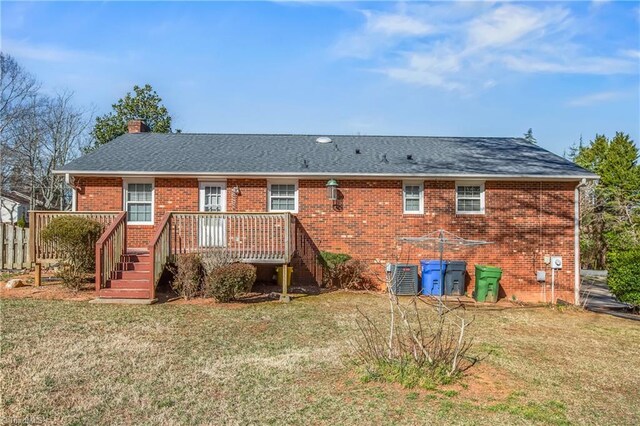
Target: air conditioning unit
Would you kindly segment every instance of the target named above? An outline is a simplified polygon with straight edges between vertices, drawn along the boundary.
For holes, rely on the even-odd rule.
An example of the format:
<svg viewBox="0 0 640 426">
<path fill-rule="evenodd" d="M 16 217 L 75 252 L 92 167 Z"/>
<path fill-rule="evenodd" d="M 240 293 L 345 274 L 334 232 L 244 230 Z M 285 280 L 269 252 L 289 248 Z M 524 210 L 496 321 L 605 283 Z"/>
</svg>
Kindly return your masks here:
<svg viewBox="0 0 640 426">
<path fill-rule="evenodd" d="M 389 272 L 391 279 L 391 293 L 398 295 L 414 295 L 418 294 L 418 266 L 409 264 L 390 264 Z"/>
</svg>

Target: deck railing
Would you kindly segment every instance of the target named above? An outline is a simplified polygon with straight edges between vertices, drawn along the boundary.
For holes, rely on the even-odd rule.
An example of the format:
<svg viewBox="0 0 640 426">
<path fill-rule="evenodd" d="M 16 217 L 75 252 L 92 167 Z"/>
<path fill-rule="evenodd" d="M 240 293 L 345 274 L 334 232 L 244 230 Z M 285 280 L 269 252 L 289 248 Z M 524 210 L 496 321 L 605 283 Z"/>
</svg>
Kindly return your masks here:
<svg viewBox="0 0 640 426">
<path fill-rule="evenodd" d="M 210 251 L 219 251 L 232 260 L 250 263 L 264 263 L 283 264 L 289 262 L 294 252 L 294 239 L 292 235 L 292 216 L 288 213 L 236 213 L 214 212 L 172 212 L 165 215 L 154 236 L 149 247 L 153 266 L 152 276 L 153 286 L 157 285 L 166 263 L 178 254 L 199 253 Z"/>
<path fill-rule="evenodd" d="M 156 230 L 155 234 L 151 240 L 149 247 L 149 253 L 151 261 L 150 294 L 151 299 L 155 298 L 155 289 L 163 273 L 165 266 L 171 257 L 171 212 L 165 214 Z"/>
<path fill-rule="evenodd" d="M 48 226 L 52 219 L 61 216 L 70 215 L 74 215 L 94 220 L 102 224 L 106 229 L 120 213 L 116 211 L 88 212 L 48 211 L 30 211 L 29 260 L 30 263 L 54 263 L 62 257 L 55 245 L 51 243 L 46 243 L 42 240 L 41 235 L 42 230 Z"/>
<path fill-rule="evenodd" d="M 95 280 L 96 292 L 102 288 L 106 287 L 106 283 L 117 269 L 118 265 L 121 261 L 123 255 L 126 254 L 126 212 L 121 212 L 106 229 L 96 244 L 96 271 Z"/>
</svg>

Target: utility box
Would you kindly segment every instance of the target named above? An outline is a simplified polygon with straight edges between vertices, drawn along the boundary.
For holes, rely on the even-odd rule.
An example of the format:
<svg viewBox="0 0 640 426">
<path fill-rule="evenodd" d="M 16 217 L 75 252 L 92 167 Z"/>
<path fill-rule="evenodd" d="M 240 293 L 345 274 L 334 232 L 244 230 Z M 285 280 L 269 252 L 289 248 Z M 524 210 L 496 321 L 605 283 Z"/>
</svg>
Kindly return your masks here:
<svg viewBox="0 0 640 426">
<path fill-rule="evenodd" d="M 466 290 L 466 261 L 447 261 L 444 279 L 444 295 L 452 295 L 461 296 L 465 294 Z"/>
<path fill-rule="evenodd" d="M 560 256 L 551 256 L 551 268 L 554 269 L 562 269 L 563 264 L 562 257 Z"/>
<path fill-rule="evenodd" d="M 390 290 L 392 294 L 399 295 L 418 295 L 418 269 L 417 265 L 407 264 L 390 264 L 391 286 Z"/>
</svg>

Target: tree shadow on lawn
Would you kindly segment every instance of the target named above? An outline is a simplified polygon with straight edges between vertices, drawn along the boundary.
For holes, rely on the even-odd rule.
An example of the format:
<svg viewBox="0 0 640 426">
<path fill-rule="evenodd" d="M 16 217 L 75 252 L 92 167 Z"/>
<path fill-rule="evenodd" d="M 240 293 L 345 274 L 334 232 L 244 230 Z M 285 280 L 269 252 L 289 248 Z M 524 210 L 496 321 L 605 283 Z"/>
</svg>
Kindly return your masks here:
<svg viewBox="0 0 640 426">
<path fill-rule="evenodd" d="M 173 291 L 168 283 L 162 283 L 158 288 L 156 293 L 157 303 L 170 303 L 180 301 L 183 303 L 204 304 L 214 304 L 220 306 L 238 304 L 245 304 L 245 305 L 278 301 L 282 291 L 282 287 L 272 282 L 261 281 L 254 284 L 251 292 L 240 297 L 236 300 L 230 303 L 220 303 L 216 302 L 211 298 L 197 297 L 192 299 L 186 300 L 182 298 L 174 291 Z M 308 285 L 296 285 L 289 288 L 288 293 L 293 300 L 305 297 L 314 296 L 329 293 L 336 291 L 335 289 L 322 288 L 314 284 Z"/>
</svg>

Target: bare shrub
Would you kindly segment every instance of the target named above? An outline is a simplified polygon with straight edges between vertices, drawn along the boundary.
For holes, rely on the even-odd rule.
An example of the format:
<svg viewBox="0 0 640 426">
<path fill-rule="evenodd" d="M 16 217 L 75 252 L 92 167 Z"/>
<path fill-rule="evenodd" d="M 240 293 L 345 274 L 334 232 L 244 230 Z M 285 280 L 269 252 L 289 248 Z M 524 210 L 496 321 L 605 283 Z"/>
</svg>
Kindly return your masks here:
<svg viewBox="0 0 640 426">
<path fill-rule="evenodd" d="M 61 279 L 64 286 L 74 291 L 75 292 L 79 291 L 82 287 L 86 277 L 84 273 L 78 271 L 69 265 L 70 264 L 63 263 L 62 267 L 56 271 L 55 276 Z"/>
<path fill-rule="evenodd" d="M 366 290 L 374 287 L 372 281 L 366 278 L 366 274 L 369 268 L 365 261 L 354 259 L 346 254 L 322 251 L 319 256 L 323 269 L 323 286 L 331 288 L 357 290 Z"/>
<path fill-rule="evenodd" d="M 212 270 L 206 277 L 205 284 L 205 295 L 215 298 L 219 302 L 229 302 L 238 298 L 239 295 L 250 291 L 256 279 L 256 267 L 252 265 L 243 263 L 236 263 L 228 265 L 222 266 Z"/>
<path fill-rule="evenodd" d="M 174 265 L 170 266 L 170 270 L 173 274 L 173 280 L 171 284 L 173 290 L 181 297 L 187 300 L 201 295 L 203 290 L 204 272 L 200 256 L 194 253 L 177 256 Z"/>
<path fill-rule="evenodd" d="M 472 341 L 466 333 L 474 318 L 468 319 L 461 304 L 454 309 L 444 307 L 432 299 L 412 298 L 408 304 L 403 306 L 395 296 L 390 293 L 390 312 L 384 323 L 374 320 L 359 308 L 360 318 L 357 323 L 360 334 L 354 341 L 354 361 L 364 369 L 364 380 L 386 381 L 399 383 L 408 388 L 421 387 L 429 389 L 441 384 L 448 384 L 460 377 L 463 371 L 476 362 L 466 354 L 472 346 Z"/>
<path fill-rule="evenodd" d="M 352 290 L 369 290 L 375 287 L 374 283 L 369 279 L 368 279 L 366 275 L 369 270 L 367 263 L 361 260 L 351 259 L 335 267 L 333 274 L 333 285 L 338 288 Z"/>
<path fill-rule="evenodd" d="M 202 252 L 200 256 L 202 265 L 206 274 L 211 274 L 215 270 L 221 267 L 229 265 L 233 263 L 233 259 L 231 255 L 226 248 L 214 248 Z"/>
</svg>

